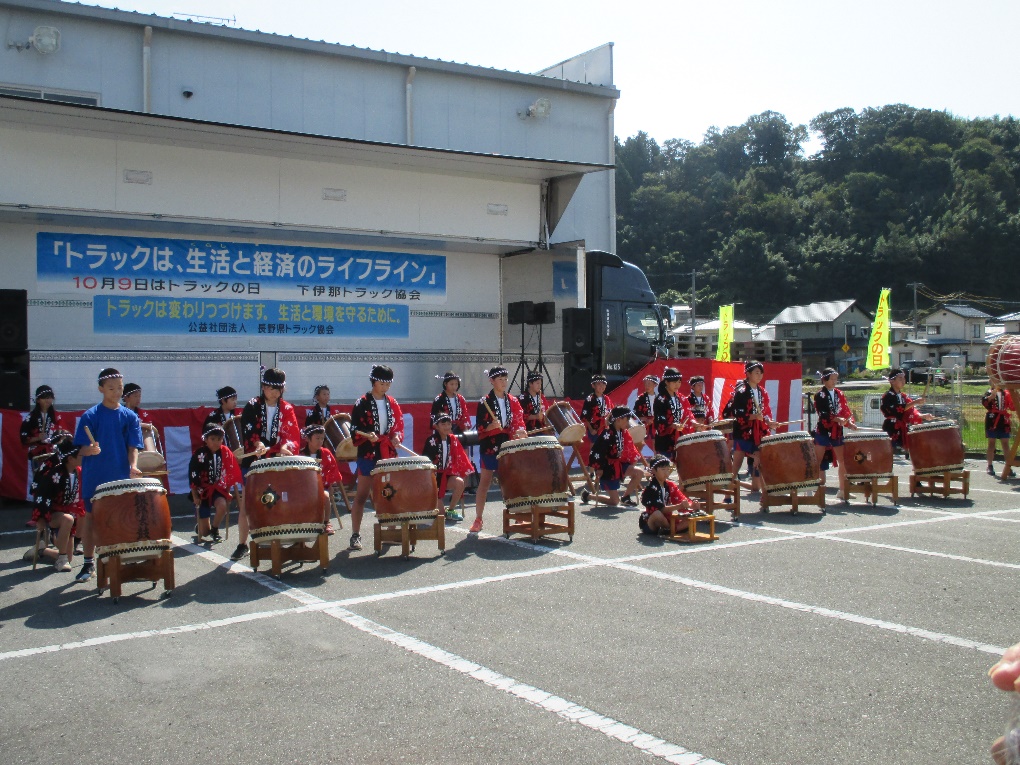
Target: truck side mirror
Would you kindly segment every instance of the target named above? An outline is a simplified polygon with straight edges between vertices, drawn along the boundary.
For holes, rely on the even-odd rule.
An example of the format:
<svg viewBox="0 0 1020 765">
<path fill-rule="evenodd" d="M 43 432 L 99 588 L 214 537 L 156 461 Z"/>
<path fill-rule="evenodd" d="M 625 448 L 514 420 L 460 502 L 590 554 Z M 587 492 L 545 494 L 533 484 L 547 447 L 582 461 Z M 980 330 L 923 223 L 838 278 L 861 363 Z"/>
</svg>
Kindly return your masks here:
<svg viewBox="0 0 1020 765">
<path fill-rule="evenodd" d="M 676 346 L 676 339 L 675 335 L 667 334 L 665 341 L 665 346 L 668 348 L 672 348 Z"/>
</svg>

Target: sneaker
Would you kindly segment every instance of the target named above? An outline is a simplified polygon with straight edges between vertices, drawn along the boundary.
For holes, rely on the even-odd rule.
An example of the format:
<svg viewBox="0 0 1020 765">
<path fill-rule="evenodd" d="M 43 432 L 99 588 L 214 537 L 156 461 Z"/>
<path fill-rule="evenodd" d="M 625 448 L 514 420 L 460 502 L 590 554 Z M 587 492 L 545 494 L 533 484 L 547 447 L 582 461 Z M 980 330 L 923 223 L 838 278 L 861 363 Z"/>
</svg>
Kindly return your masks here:
<svg viewBox="0 0 1020 765">
<path fill-rule="evenodd" d="M 230 559 L 234 561 L 237 561 L 243 558 L 248 554 L 249 550 L 247 544 L 238 544 L 233 553 L 231 554 Z"/>
<path fill-rule="evenodd" d="M 588 505 L 590 496 L 590 493 L 587 488 L 583 488 L 581 492 L 581 501 L 582 505 Z"/>
<path fill-rule="evenodd" d="M 209 533 L 210 541 L 214 543 L 218 543 L 222 541 L 222 538 L 220 534 L 218 529 L 214 529 Z"/>
<path fill-rule="evenodd" d="M 992 465 L 988 465 L 987 470 L 988 475 L 994 476 L 996 475 L 994 467 Z"/>
<path fill-rule="evenodd" d="M 633 497 L 629 495 L 625 495 L 622 500 L 622 505 L 632 507 L 636 507 L 637 503 Z"/>
<path fill-rule="evenodd" d="M 94 576 L 95 570 L 95 563 L 91 560 L 86 560 L 83 565 L 81 570 L 75 578 L 75 581 L 81 583 L 87 582 Z"/>
<path fill-rule="evenodd" d="M 335 535 L 335 530 L 330 520 L 326 524 L 324 532 L 329 536 Z"/>
<path fill-rule="evenodd" d="M 76 538 L 74 548 L 74 554 L 79 556 L 83 555 L 83 543 L 81 539 Z"/>
<path fill-rule="evenodd" d="M 349 548 L 352 550 L 363 550 L 362 538 L 359 533 L 356 533 L 351 536 Z"/>
<path fill-rule="evenodd" d="M 59 555 L 54 563 L 54 570 L 60 572 L 67 572 L 72 570 L 66 555 Z"/>
<path fill-rule="evenodd" d="M 469 529 L 470 533 L 477 533 L 481 531 L 483 527 L 483 522 L 481 518 L 476 518 Z"/>
<path fill-rule="evenodd" d="M 462 514 L 454 508 L 451 508 L 446 511 L 445 516 L 447 520 L 455 522 L 459 522 L 464 519 Z"/>
<path fill-rule="evenodd" d="M 1011 479 L 1016 477 L 1016 475 L 1012 469 L 1011 469 L 1007 475 L 1006 477 L 1007 479 Z"/>
</svg>

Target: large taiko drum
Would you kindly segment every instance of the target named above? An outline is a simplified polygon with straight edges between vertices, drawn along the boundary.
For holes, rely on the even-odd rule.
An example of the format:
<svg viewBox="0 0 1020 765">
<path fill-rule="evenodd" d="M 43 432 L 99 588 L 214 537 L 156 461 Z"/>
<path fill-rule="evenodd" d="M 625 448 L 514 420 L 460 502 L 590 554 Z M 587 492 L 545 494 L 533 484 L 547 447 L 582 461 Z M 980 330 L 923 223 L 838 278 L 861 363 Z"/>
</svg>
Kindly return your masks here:
<svg viewBox="0 0 1020 765">
<path fill-rule="evenodd" d="M 378 460 L 371 473 L 372 483 L 372 500 L 379 523 L 402 521 L 429 520 L 436 517 L 437 487 L 435 475 L 435 466 L 430 459 L 418 455 Z"/>
<path fill-rule="evenodd" d="M 115 554 L 123 561 L 159 557 L 165 551 L 172 549 L 171 534 L 171 518 L 165 490 L 161 482 L 150 477 L 115 481 L 99 484 L 92 498 L 92 525 L 97 555 L 102 560 Z"/>
<path fill-rule="evenodd" d="M 919 423 L 910 427 L 908 431 L 909 439 L 909 452 L 914 474 L 919 476 L 937 474 L 953 471 L 960 471 L 964 469 L 964 448 L 959 428 L 954 422 L 946 420 Z"/>
<path fill-rule="evenodd" d="M 278 540 L 286 543 L 314 541 L 324 530 L 324 491 L 320 467 L 316 459 L 299 456 L 283 456 L 256 460 L 250 465 L 245 482 L 245 506 L 249 521 L 251 541 L 262 544 Z"/>
<path fill-rule="evenodd" d="M 161 441 L 158 431 L 155 426 L 149 423 L 141 423 L 144 449 L 138 452 L 136 466 L 144 473 L 151 473 L 165 470 L 166 466 L 165 458 L 162 452 Z"/>
<path fill-rule="evenodd" d="M 556 402 L 549 407 L 546 412 L 546 417 L 556 434 L 557 441 L 562 444 L 570 444 L 577 443 L 583 440 L 585 435 L 585 428 L 576 413 L 568 402 Z"/>
<path fill-rule="evenodd" d="M 342 412 L 329 418 L 325 424 L 325 434 L 327 443 L 334 453 L 338 460 L 350 462 L 357 459 L 358 448 L 354 443 L 350 426 L 351 416 Z"/>
<path fill-rule="evenodd" d="M 861 479 L 890 479 L 893 475 L 893 450 L 891 437 L 884 433 L 846 430 L 844 434 L 843 459 L 848 480 Z"/>
<path fill-rule="evenodd" d="M 676 442 L 676 463 L 684 488 L 699 491 L 704 490 L 707 483 L 715 481 L 729 481 L 732 477 L 732 461 L 728 443 L 721 432 L 710 430 L 682 436 Z"/>
<path fill-rule="evenodd" d="M 243 450 L 243 430 L 240 416 L 233 416 L 227 420 L 223 427 L 225 432 L 225 440 L 229 449 L 236 454 Z"/>
<path fill-rule="evenodd" d="M 558 507 L 566 505 L 569 500 L 566 464 L 563 453 L 563 448 L 558 439 L 550 436 L 536 436 L 503 442 L 497 454 L 497 473 L 505 504 L 510 511 L 532 506 Z"/>
<path fill-rule="evenodd" d="M 769 436 L 762 438 L 757 456 L 760 471 L 768 493 L 787 493 L 805 489 L 812 489 L 820 485 L 821 481 L 819 464 L 815 451 L 814 441 L 810 434 L 800 431 Z"/>
<path fill-rule="evenodd" d="M 1001 387 L 1012 388 L 1020 387 L 1020 335 L 1003 335 L 994 341 L 987 352 L 986 361 L 986 367 L 990 382 Z"/>
</svg>

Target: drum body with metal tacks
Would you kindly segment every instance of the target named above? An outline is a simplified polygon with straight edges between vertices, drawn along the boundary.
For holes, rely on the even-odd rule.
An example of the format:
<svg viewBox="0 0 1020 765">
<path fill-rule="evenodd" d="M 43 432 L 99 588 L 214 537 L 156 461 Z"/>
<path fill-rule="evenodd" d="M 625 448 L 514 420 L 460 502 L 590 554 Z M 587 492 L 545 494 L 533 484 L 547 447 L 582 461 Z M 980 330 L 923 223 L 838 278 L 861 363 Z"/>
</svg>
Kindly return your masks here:
<svg viewBox="0 0 1020 765">
<path fill-rule="evenodd" d="M 464 448 L 468 448 L 478 446 L 480 445 L 480 437 L 477 430 L 469 430 L 456 435 Z"/>
<path fill-rule="evenodd" d="M 768 493 L 782 493 L 793 492 L 803 489 L 814 489 L 821 484 L 820 467 L 817 459 L 813 438 L 807 432 L 800 431 L 763 437 L 757 455 L 760 471 Z"/>
<path fill-rule="evenodd" d="M 225 433 L 225 440 L 226 444 L 231 451 L 236 453 L 243 448 L 243 430 L 240 416 L 233 416 L 227 420 L 223 426 Z"/>
<path fill-rule="evenodd" d="M 497 470 L 499 482 L 507 509 L 514 510 L 536 505 L 554 507 L 566 505 L 569 499 L 566 464 L 563 453 L 563 448 L 558 439 L 550 436 L 537 436 L 507 441 L 499 447 Z"/>
<path fill-rule="evenodd" d="M 98 485 L 92 498 L 92 525 L 97 555 L 101 560 L 116 554 L 122 560 L 153 558 L 172 548 L 170 537 L 172 532 L 170 512 L 165 489 L 160 481 L 148 477 L 108 482 Z"/>
<path fill-rule="evenodd" d="M 585 435 L 585 427 L 576 413 L 568 402 L 558 402 L 551 405 L 546 412 L 546 418 L 556 434 L 556 437 L 561 444 L 568 444 L 577 443 L 583 440 Z"/>
<path fill-rule="evenodd" d="M 995 340 L 989 348 L 986 357 L 986 370 L 991 383 L 1006 388 L 1020 388 L 1020 335 L 1003 335 Z"/>
<path fill-rule="evenodd" d="M 684 488 L 699 491 L 704 489 L 707 483 L 717 481 L 729 481 L 732 477 L 732 460 L 728 444 L 724 436 L 718 431 L 711 430 L 682 436 L 676 442 L 676 465 Z"/>
<path fill-rule="evenodd" d="M 357 447 L 354 443 L 350 426 L 351 420 L 350 414 L 340 413 L 329 418 L 325 424 L 326 442 L 333 451 L 338 460 L 350 462 L 357 459 Z"/>
<path fill-rule="evenodd" d="M 166 464 L 165 457 L 162 452 L 158 430 L 151 423 L 141 423 L 144 449 L 138 452 L 136 464 L 139 470 L 145 473 L 151 473 L 166 470 Z"/>
<path fill-rule="evenodd" d="M 405 456 L 396 458 L 378 460 L 371 473 L 372 483 L 372 501 L 379 523 L 421 520 L 429 520 L 436 517 L 437 489 L 434 464 L 428 458 L 419 456 Z"/>
<path fill-rule="evenodd" d="M 964 467 L 964 448 L 958 425 L 951 421 L 930 421 L 914 425 L 908 428 L 910 457 L 914 475 L 930 475 L 953 471 L 962 471 Z"/>
<path fill-rule="evenodd" d="M 285 542 L 313 542 L 324 530 L 324 490 L 320 466 L 314 458 L 300 456 L 282 456 L 256 460 L 250 465 L 245 482 L 245 506 L 249 521 L 251 541 L 262 544 L 278 540 Z"/>
<path fill-rule="evenodd" d="M 891 438 L 886 433 L 844 431 L 843 459 L 847 476 L 850 481 L 856 478 L 867 479 L 887 479 L 893 476 L 893 450 Z"/>
</svg>

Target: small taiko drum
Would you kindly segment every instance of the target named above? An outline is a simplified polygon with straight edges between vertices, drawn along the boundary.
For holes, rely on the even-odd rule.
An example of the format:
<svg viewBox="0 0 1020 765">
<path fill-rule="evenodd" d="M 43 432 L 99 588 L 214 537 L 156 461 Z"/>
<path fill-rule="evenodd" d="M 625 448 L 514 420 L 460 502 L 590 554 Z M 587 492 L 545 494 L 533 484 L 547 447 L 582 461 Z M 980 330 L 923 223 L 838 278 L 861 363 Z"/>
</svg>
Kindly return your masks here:
<svg viewBox="0 0 1020 765">
<path fill-rule="evenodd" d="M 886 433 L 854 431 L 846 430 L 843 437 L 844 442 L 843 453 L 847 478 L 851 481 L 856 478 L 884 480 L 893 477 L 893 448 L 891 439 Z"/>
<path fill-rule="evenodd" d="M 350 414 L 340 413 L 329 418 L 325 424 L 325 430 L 326 440 L 329 446 L 333 451 L 337 459 L 350 462 L 357 459 L 358 448 L 353 441 L 350 424 L 351 420 Z"/>
<path fill-rule="evenodd" d="M 144 473 L 150 473 L 165 470 L 166 466 L 165 458 L 162 452 L 158 430 L 151 423 L 141 423 L 144 449 L 137 453 L 137 468 Z"/>
<path fill-rule="evenodd" d="M 314 458 L 300 456 L 283 456 L 256 460 L 250 465 L 245 482 L 245 505 L 251 530 L 250 537 L 253 542 L 263 544 L 277 540 L 287 543 L 314 541 L 324 530 L 324 490 L 320 466 Z"/>
<path fill-rule="evenodd" d="M 636 447 L 640 451 L 647 435 L 647 431 L 646 426 L 635 417 L 630 417 L 627 428 Z"/>
<path fill-rule="evenodd" d="M 732 477 L 732 461 L 728 443 L 722 433 L 712 430 L 680 436 L 676 444 L 676 465 L 684 488 L 699 491 L 704 489 L 707 483 L 717 481 L 729 481 Z"/>
<path fill-rule="evenodd" d="M 170 512 L 165 489 L 159 480 L 148 478 L 115 481 L 99 484 L 92 498 L 92 525 L 97 555 L 101 560 L 116 555 L 123 561 L 159 557 L 165 551 L 172 549 L 170 537 L 172 532 Z"/>
<path fill-rule="evenodd" d="M 992 384 L 1008 388 L 1020 387 L 1020 335 L 1003 335 L 995 340 L 989 348 L 986 357 L 986 368 L 989 379 Z"/>
<path fill-rule="evenodd" d="M 814 441 L 810 434 L 801 431 L 763 437 L 760 443 L 758 454 L 759 469 L 768 493 L 785 493 L 816 487 L 821 483 L 819 463 L 815 451 Z"/>
<path fill-rule="evenodd" d="M 463 447 L 468 448 L 478 446 L 480 445 L 480 437 L 477 430 L 468 430 L 456 435 Z"/>
<path fill-rule="evenodd" d="M 243 430 L 240 416 L 233 416 L 227 420 L 223 427 L 225 432 L 225 440 L 228 447 L 232 452 L 236 453 L 243 449 Z"/>
<path fill-rule="evenodd" d="M 372 500 L 379 523 L 403 521 L 429 520 L 436 517 L 437 493 L 435 466 L 430 459 L 419 455 L 377 460 L 375 468 L 371 471 L 372 485 Z"/>
<path fill-rule="evenodd" d="M 558 439 L 550 436 L 536 436 L 503 442 L 497 454 L 497 473 L 505 504 L 509 511 L 532 506 L 565 506 L 569 500 L 566 464 L 563 453 L 563 448 Z"/>
<path fill-rule="evenodd" d="M 571 444 L 581 442 L 585 435 L 585 428 L 577 414 L 568 402 L 556 402 L 549 407 L 546 412 L 546 418 L 556 434 L 557 441 L 562 444 Z"/>
<path fill-rule="evenodd" d="M 911 426 L 908 431 L 909 437 L 909 452 L 914 474 L 919 476 L 937 474 L 953 471 L 962 471 L 964 467 L 964 448 L 959 428 L 953 421 L 944 420 L 924 422 Z"/>
</svg>

